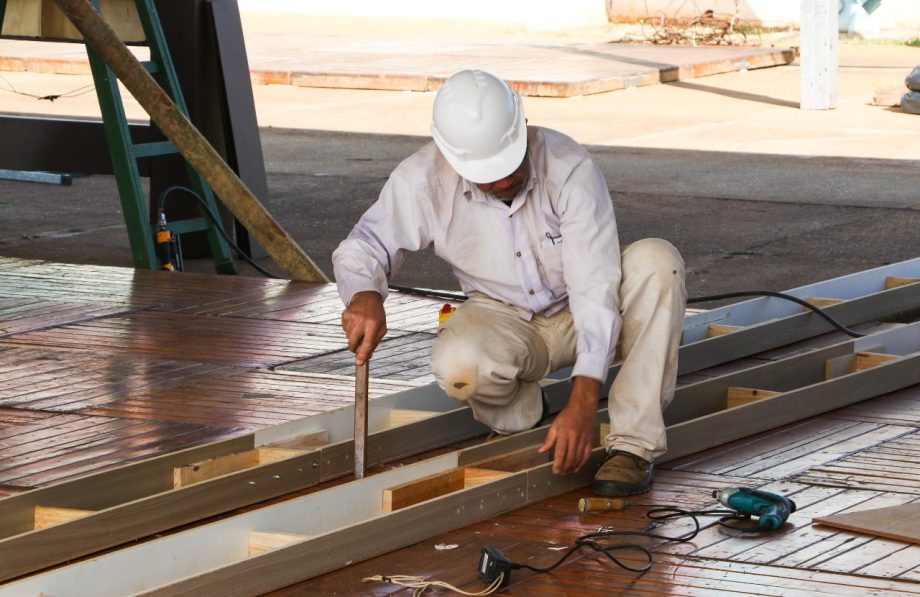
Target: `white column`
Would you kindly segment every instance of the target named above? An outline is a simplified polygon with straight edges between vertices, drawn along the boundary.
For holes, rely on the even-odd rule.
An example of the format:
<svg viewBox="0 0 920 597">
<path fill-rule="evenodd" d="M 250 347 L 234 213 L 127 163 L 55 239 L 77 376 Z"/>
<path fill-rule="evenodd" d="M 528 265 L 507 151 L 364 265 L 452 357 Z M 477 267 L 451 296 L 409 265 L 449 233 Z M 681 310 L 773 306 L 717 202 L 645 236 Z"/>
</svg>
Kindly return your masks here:
<svg viewBox="0 0 920 597">
<path fill-rule="evenodd" d="M 800 37 L 800 48 L 801 90 L 800 109 L 826 110 L 836 107 L 837 99 L 837 87 L 838 53 L 837 49 L 838 31 L 838 0 L 801 0 Z"/>
</svg>

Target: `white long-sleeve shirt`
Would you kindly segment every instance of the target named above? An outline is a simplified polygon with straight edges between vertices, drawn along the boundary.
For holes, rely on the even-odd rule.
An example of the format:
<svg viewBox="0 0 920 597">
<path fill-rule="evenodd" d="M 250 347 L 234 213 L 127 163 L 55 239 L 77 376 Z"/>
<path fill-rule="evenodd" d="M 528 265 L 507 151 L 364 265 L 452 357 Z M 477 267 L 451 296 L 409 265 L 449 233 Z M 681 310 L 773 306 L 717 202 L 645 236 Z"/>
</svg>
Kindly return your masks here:
<svg viewBox="0 0 920 597">
<path fill-rule="evenodd" d="M 572 373 L 604 381 L 621 329 L 618 294 L 621 274 L 619 245 L 612 202 L 600 168 L 587 152 L 571 138 L 550 129 L 528 127 L 528 158 L 531 162 L 531 177 L 523 191 L 508 205 L 479 191 L 477 187 L 458 175 L 431 142 L 401 163 L 392 173 L 377 199 L 333 254 L 334 272 L 340 296 L 347 306 L 356 292 L 375 291 L 385 298 L 388 292 L 388 282 L 410 251 L 422 250 L 433 244 L 435 253 L 451 266 L 465 294 L 479 293 L 517 307 L 523 318 L 530 319 L 534 314 L 549 315 L 570 307 L 576 331 L 576 360 Z"/>
</svg>

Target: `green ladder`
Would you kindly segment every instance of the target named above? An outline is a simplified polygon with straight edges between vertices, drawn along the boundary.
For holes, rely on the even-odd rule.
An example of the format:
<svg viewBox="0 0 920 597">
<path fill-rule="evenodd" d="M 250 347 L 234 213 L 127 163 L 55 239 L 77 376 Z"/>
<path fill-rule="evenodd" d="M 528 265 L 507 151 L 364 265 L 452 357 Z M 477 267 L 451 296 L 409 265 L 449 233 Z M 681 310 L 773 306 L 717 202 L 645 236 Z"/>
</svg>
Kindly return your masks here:
<svg viewBox="0 0 920 597">
<path fill-rule="evenodd" d="M 135 267 L 141 269 L 160 269 L 154 239 L 158 223 L 150 221 L 138 166 L 138 159 L 180 153 L 170 141 L 137 144 L 132 141 L 116 76 L 87 43 L 86 48 L 102 115 L 104 128 L 121 201 Z M 134 0 L 150 53 L 150 60 L 142 64 L 187 117 L 188 112 L 153 0 Z M 165 226 L 175 235 L 204 230 L 217 272 L 224 274 L 236 274 L 236 267 L 230 247 L 217 228 L 218 224 L 208 218 L 204 206 L 195 201 L 199 217 L 170 222 Z M 202 198 L 212 214 L 218 217 L 217 203 L 211 189 L 198 172 L 185 162 L 192 190 Z M 96 10 L 100 11 L 99 0 L 91 0 Z M 6 0 L 0 0 L 1 9 Z"/>
</svg>

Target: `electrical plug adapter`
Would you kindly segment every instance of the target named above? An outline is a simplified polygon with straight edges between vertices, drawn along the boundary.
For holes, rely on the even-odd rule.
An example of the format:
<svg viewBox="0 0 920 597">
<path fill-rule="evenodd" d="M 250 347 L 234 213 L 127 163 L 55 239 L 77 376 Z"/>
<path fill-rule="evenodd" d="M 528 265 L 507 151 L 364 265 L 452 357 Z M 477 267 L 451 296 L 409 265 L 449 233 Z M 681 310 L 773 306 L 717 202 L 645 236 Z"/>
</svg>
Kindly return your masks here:
<svg viewBox="0 0 920 597">
<path fill-rule="evenodd" d="M 478 574 L 481 580 L 491 586 L 500 575 L 502 575 L 502 579 L 498 588 L 503 588 L 509 585 L 512 566 L 510 561 L 501 550 L 488 546 L 482 546 L 478 569 Z"/>
</svg>

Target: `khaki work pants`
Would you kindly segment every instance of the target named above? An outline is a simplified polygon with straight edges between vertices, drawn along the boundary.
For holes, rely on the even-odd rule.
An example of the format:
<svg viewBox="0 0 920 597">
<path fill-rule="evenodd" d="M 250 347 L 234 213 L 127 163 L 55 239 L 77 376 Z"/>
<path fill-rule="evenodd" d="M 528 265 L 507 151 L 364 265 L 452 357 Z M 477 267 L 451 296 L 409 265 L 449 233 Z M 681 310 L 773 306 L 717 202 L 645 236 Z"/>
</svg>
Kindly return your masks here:
<svg viewBox="0 0 920 597">
<path fill-rule="evenodd" d="M 458 308 L 441 327 L 432 355 L 432 371 L 441 388 L 452 398 L 469 403 L 475 418 L 500 433 L 512 433 L 532 428 L 541 417 L 542 405 L 539 381 L 551 372 L 573 364 L 576 357 L 576 338 L 570 310 L 566 309 L 549 317 L 536 315 L 529 321 L 522 319 L 515 308 L 486 297 L 474 296 Z M 622 277 L 620 289 L 620 306 L 623 323 L 616 356 L 623 361 L 608 396 L 610 432 L 605 441 L 607 449 L 624 450 L 650 461 L 667 451 L 666 436 L 662 412 L 673 397 L 676 383 L 677 357 L 686 302 L 684 262 L 678 252 L 669 242 L 659 239 L 643 239 L 629 246 L 622 253 Z"/>
</svg>

